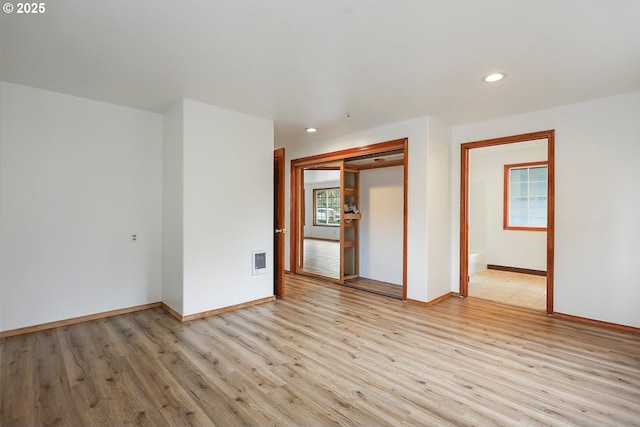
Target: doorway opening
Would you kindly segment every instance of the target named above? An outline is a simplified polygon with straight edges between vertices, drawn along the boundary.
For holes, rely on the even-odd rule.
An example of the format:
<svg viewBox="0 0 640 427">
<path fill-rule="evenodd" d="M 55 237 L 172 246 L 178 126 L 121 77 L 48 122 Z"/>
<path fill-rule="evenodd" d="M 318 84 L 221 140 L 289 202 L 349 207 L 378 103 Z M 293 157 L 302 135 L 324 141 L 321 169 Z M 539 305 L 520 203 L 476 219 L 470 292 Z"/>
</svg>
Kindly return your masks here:
<svg viewBox="0 0 640 427">
<path fill-rule="evenodd" d="M 461 144 L 461 169 L 460 266 L 460 295 L 464 297 L 475 296 L 483 297 L 478 290 L 470 291 L 470 283 L 488 294 L 494 291 L 493 301 L 522 306 L 531 301 L 531 308 L 545 310 L 548 315 L 553 313 L 554 241 L 554 130 L 537 132 Z M 491 232 L 500 237 L 487 237 L 489 251 L 477 241 L 483 241 L 480 231 L 469 224 L 483 222 L 486 218 L 472 220 L 471 211 L 478 212 L 483 215 L 484 209 L 478 209 L 478 200 L 484 199 L 482 187 L 473 183 L 473 174 L 471 169 L 472 153 L 488 149 L 501 153 L 504 159 L 512 158 L 519 143 L 528 143 L 527 148 L 542 150 L 542 158 L 510 162 L 506 159 L 497 174 L 502 175 L 500 187 L 502 203 L 491 203 L 491 210 L 499 207 L 501 224 L 497 227 L 490 228 Z M 504 246 L 511 245 L 511 256 L 515 253 L 513 239 L 516 235 L 525 236 L 529 240 L 538 240 L 537 247 L 544 247 L 538 265 L 543 267 L 524 268 L 520 265 L 507 265 L 515 258 L 498 254 L 496 240 Z M 490 290 L 490 282 L 500 288 L 500 292 Z M 536 297 L 536 292 L 540 292 L 541 300 L 533 301 Z M 472 191 L 480 187 L 480 196 Z"/>
<path fill-rule="evenodd" d="M 406 300 L 407 204 L 407 187 L 408 167 L 407 138 L 292 160 L 291 165 L 291 210 L 290 267 L 291 273 L 312 276 L 343 285 Z M 375 183 L 374 174 L 388 176 L 396 183 L 393 194 L 385 205 L 386 200 L 380 201 L 379 190 Z M 390 245 L 381 244 L 376 239 L 386 230 L 389 234 L 385 237 Z M 386 227 L 375 222 L 384 216 Z M 384 262 L 376 262 L 386 250 L 387 257 L 383 254 Z"/>
</svg>

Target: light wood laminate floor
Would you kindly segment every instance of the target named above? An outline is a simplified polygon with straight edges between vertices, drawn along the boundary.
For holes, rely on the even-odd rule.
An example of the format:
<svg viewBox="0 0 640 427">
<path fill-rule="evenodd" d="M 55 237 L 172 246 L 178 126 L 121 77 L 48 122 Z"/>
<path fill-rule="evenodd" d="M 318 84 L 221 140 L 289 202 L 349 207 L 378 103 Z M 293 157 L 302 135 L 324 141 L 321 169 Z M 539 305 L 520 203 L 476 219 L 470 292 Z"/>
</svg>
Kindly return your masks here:
<svg viewBox="0 0 640 427">
<path fill-rule="evenodd" d="M 381 295 L 399 299 L 402 299 L 403 295 L 403 286 L 380 281 L 359 277 L 357 278 L 346 280 L 343 286 L 348 286 L 357 289 L 378 294 Z"/>
<path fill-rule="evenodd" d="M 286 276 L 286 298 L 182 324 L 158 308 L 0 340 L 0 426 L 112 426 L 135 425 L 162 426 L 320 426 L 333 425 L 356 426 L 500 426 L 631 426 L 640 424 L 640 342 L 639 335 L 547 317 L 532 311 L 470 299 L 450 298 L 429 308 L 299 276 Z"/>
<path fill-rule="evenodd" d="M 306 272 L 332 278 L 340 278 L 340 242 L 305 238 L 303 242 L 304 246 L 303 259 L 303 270 Z"/>
<path fill-rule="evenodd" d="M 544 311 L 546 308 L 546 277 L 542 276 L 490 269 L 486 269 L 470 276 L 469 287 L 469 296 L 485 299 L 496 302 Z"/>
</svg>

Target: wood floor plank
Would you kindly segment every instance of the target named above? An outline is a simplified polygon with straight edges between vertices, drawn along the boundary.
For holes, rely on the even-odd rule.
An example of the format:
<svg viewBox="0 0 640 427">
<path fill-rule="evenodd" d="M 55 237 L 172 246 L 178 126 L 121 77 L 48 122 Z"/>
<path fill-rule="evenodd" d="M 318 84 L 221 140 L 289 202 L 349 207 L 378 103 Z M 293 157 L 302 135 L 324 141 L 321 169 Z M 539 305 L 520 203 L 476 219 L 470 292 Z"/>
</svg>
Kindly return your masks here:
<svg viewBox="0 0 640 427">
<path fill-rule="evenodd" d="M 33 353 L 33 370 L 36 374 L 32 378 L 31 384 L 35 393 L 35 401 L 34 410 L 35 414 L 34 425 L 77 425 L 81 423 L 73 407 L 73 403 L 66 399 L 60 399 L 59 396 L 68 395 L 70 391 L 66 370 L 61 356 L 62 350 L 57 335 L 52 329 L 36 336 Z"/>
<path fill-rule="evenodd" d="M 107 386 L 99 376 L 99 372 L 106 372 L 107 368 L 100 369 L 97 365 L 104 362 L 104 355 L 101 350 L 96 348 L 96 343 L 93 339 L 95 333 L 101 333 L 99 323 L 95 322 L 80 328 L 67 326 L 56 330 L 60 339 L 61 346 L 68 350 L 63 352 L 63 360 L 65 364 L 71 395 L 75 409 L 82 420 L 82 425 L 91 426 L 108 425 L 111 416 L 110 399 Z"/>
<path fill-rule="evenodd" d="M 36 388 L 32 385 L 33 381 L 34 365 L 32 337 L 28 336 L 18 336 L 11 340 L 3 340 L 0 358 L 0 425 L 5 426 L 36 425 L 35 419 L 36 413 L 35 409 L 36 401 L 35 392 Z M 11 387 L 6 385 L 11 383 Z"/>
<path fill-rule="evenodd" d="M 140 340 L 127 352 L 135 357 L 130 359 L 132 371 L 140 381 L 146 392 L 153 400 L 155 406 L 159 407 L 159 411 L 166 420 L 168 425 L 197 426 L 210 424 L 211 421 L 202 408 L 194 403 L 189 394 L 181 385 L 166 367 L 156 360 L 149 360 L 150 355 L 162 355 L 166 353 L 167 349 L 163 342 L 162 338 L 158 336 L 156 325 L 148 316 L 136 315 L 132 317 L 135 324 L 141 327 L 140 331 L 149 339 Z"/>
<path fill-rule="evenodd" d="M 393 284 L 363 277 L 359 277 L 351 279 L 345 281 L 344 285 L 353 287 L 357 289 L 363 290 L 398 299 L 402 299 L 403 295 L 403 289 L 402 284 Z"/>
<path fill-rule="evenodd" d="M 327 277 L 336 278 L 340 277 L 340 241 L 330 241 L 305 238 L 303 242 L 303 257 L 304 263 L 302 270 L 312 274 L 316 274 Z"/>
<path fill-rule="evenodd" d="M 551 318 L 539 312 L 468 299 L 450 298 L 429 308 L 305 277 L 287 276 L 287 298 L 181 324 L 159 308 L 13 337 L 0 341 L 0 426 L 70 425 L 97 426 L 127 425 L 210 426 L 436 425 L 440 426 L 519 425 L 640 426 L 640 338 L 637 334 Z"/>
<path fill-rule="evenodd" d="M 157 404 L 141 380 L 136 374 L 131 364 L 140 361 L 131 348 L 131 343 L 143 338 L 141 332 L 130 325 L 131 317 L 114 316 L 100 322 L 101 329 L 98 336 L 92 339 L 96 343 L 94 351 L 101 356 L 97 365 L 98 376 L 101 380 L 101 389 L 109 404 L 110 419 L 109 424 L 123 419 L 126 424 L 141 425 L 166 425 L 167 421 L 159 410 Z"/>
</svg>

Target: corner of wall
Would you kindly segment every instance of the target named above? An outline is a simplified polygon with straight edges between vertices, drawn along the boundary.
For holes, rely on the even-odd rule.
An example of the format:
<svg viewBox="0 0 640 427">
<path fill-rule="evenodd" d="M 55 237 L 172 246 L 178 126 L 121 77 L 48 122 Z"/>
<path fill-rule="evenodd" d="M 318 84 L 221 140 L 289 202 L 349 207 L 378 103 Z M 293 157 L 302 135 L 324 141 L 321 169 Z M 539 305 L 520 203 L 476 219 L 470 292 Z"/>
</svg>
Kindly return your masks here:
<svg viewBox="0 0 640 427">
<path fill-rule="evenodd" d="M 182 315 L 183 311 L 183 155 L 184 133 L 184 103 L 182 99 L 170 107 L 163 115 L 163 161 L 162 184 L 162 300 L 164 304 Z"/>
<path fill-rule="evenodd" d="M 456 291 L 451 270 L 452 259 L 451 246 L 452 215 L 451 202 L 451 128 L 436 118 L 430 117 L 428 130 L 427 143 L 427 216 L 428 239 L 427 254 L 428 299 L 433 299 L 452 291 Z"/>
</svg>

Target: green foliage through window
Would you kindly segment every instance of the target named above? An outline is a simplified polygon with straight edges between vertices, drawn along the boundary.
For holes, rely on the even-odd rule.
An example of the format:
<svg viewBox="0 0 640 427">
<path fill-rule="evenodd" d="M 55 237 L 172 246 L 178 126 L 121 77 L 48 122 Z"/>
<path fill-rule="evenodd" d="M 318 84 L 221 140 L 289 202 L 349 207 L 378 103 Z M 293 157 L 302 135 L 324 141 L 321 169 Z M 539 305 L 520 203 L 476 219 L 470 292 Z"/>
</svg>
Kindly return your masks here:
<svg viewBox="0 0 640 427">
<path fill-rule="evenodd" d="M 538 229 L 547 227 L 547 192 L 548 166 L 543 162 L 537 162 L 528 164 L 509 165 L 505 166 L 505 185 L 508 196 L 506 197 L 507 205 L 505 212 L 505 228 L 533 228 Z"/>
<path fill-rule="evenodd" d="M 325 188 L 323 189 L 314 189 L 314 225 L 335 226 L 340 226 L 340 221 L 342 208 L 341 207 L 340 188 Z"/>
</svg>

